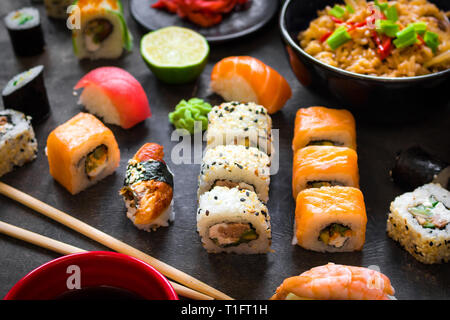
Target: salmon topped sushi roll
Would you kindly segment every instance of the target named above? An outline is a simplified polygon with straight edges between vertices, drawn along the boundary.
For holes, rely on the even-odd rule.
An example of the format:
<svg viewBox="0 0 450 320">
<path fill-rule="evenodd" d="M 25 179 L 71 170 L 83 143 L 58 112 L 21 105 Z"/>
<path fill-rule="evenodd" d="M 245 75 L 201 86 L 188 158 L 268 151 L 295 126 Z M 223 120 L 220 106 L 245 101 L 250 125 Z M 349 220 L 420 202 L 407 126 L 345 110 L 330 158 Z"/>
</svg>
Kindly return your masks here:
<svg viewBox="0 0 450 320">
<path fill-rule="evenodd" d="M 51 132 L 47 140 L 47 154 L 51 176 L 73 194 L 76 194 L 99 181 L 114 172 L 119 165 L 120 157 L 120 152 L 115 138 L 111 130 L 93 115 L 86 113 L 80 113 L 65 123 L 59 126 Z"/>
<path fill-rule="evenodd" d="M 364 244 L 367 219 L 363 195 L 360 190 L 352 187 L 341 187 L 326 187 L 307 189 L 300 192 L 296 200 L 295 221 L 293 244 L 297 244 L 306 249 L 321 252 L 347 252 L 357 250 L 361 250 Z"/>
<path fill-rule="evenodd" d="M 297 111 L 295 122 L 294 137 L 292 144 L 292 148 L 294 152 L 303 147 L 313 145 L 318 145 L 341 146 L 348 147 L 356 150 L 356 138 L 355 121 L 353 116 L 348 110 L 340 110 L 317 106 L 302 108 Z"/>
<path fill-rule="evenodd" d="M 344 147 L 324 146 L 309 146 L 296 151 L 294 155 L 293 166 L 293 178 L 292 185 L 294 200 L 299 192 L 307 188 L 313 188 L 325 186 L 344 186 L 359 187 L 359 177 L 357 159 L 357 153 L 352 149 Z"/>
<path fill-rule="evenodd" d="M 292 94 L 291 88 L 285 78 L 269 66 L 257 59 L 247 56 L 234 56 L 225 58 L 217 63 L 214 67 L 211 74 L 211 89 L 215 92 L 223 97 L 226 101 L 231 101 L 252 102 L 263 105 L 268 110 L 269 114 L 273 114 L 283 107 Z"/>
<path fill-rule="evenodd" d="M 142 146 L 128 163 L 124 186 L 119 192 L 123 197 L 127 210 L 127 216 L 134 224 L 138 228 L 147 231 L 154 230 L 160 226 L 168 226 L 170 221 L 174 221 L 174 214 L 172 209 L 173 203 L 173 176 L 163 159 L 164 155 L 163 147 L 155 143 L 147 143 Z"/>
<path fill-rule="evenodd" d="M 276 292 L 269 300 L 386 300 L 390 299 L 396 293 L 388 277 L 378 271 L 369 268 L 341 265 L 329 263 L 327 265 L 319 266 L 311 269 L 299 275 L 285 279 L 281 285 L 277 288 Z"/>
</svg>

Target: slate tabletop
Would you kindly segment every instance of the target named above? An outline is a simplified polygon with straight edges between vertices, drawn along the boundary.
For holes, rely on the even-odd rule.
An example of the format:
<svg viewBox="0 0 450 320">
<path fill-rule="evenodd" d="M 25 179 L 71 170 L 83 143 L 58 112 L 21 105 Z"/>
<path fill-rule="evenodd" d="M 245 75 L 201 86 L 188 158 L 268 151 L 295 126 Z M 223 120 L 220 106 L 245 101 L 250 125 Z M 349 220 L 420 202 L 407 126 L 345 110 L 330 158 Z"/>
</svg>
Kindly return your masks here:
<svg viewBox="0 0 450 320">
<path fill-rule="evenodd" d="M 2 177 L 1 181 L 11 185 L 197 278 L 237 299 L 268 299 L 285 278 L 299 274 L 313 267 L 331 262 L 365 267 L 376 266 L 391 279 L 398 299 L 450 299 L 450 264 L 425 265 L 417 261 L 386 234 L 386 219 L 390 203 L 395 197 L 409 190 L 402 189 L 391 181 L 389 174 L 396 152 L 418 143 L 431 153 L 445 160 L 450 161 L 450 108 L 448 104 L 440 108 L 430 105 L 423 106 L 423 116 L 419 120 L 387 124 L 367 121 L 362 111 L 355 111 L 361 188 L 365 198 L 368 220 L 365 245 L 362 252 L 325 254 L 310 251 L 291 245 L 295 205 L 291 195 L 292 157 L 291 145 L 295 114 L 298 108 L 319 105 L 331 107 L 345 107 L 325 95 L 311 92 L 301 86 L 292 73 L 285 54 L 278 27 L 278 15 L 262 29 L 248 37 L 212 46 L 208 65 L 196 83 L 184 85 L 166 85 L 158 81 L 147 68 L 140 55 L 138 46 L 141 36 L 145 33 L 129 14 L 128 2 L 124 1 L 126 20 L 135 38 L 133 51 L 117 60 L 78 61 L 72 51 L 70 31 L 65 27 L 65 21 L 47 19 L 42 4 L 38 5 L 47 46 L 44 54 L 29 58 L 19 58 L 14 55 L 5 26 L 0 26 L 0 87 L 4 87 L 9 79 L 16 74 L 38 64 L 45 65 L 45 81 L 51 106 L 51 115 L 44 123 L 35 126 L 39 149 L 37 160 Z M 175 165 L 170 158 L 171 150 L 180 141 L 170 141 L 173 128 L 166 118 L 180 100 L 196 96 L 205 99 L 213 104 L 221 102 L 220 97 L 209 92 L 209 78 L 213 65 L 221 59 L 231 55 L 249 55 L 259 59 L 276 69 L 287 79 L 293 90 L 292 97 L 281 111 L 273 115 L 273 127 L 279 130 L 279 172 L 271 178 L 269 208 L 272 223 L 273 253 L 261 255 L 209 254 L 202 248 L 196 229 L 196 195 L 199 164 L 195 164 L 192 154 L 190 163 Z M 114 174 L 76 196 L 71 195 L 51 178 L 45 153 L 45 145 L 48 134 L 57 126 L 83 110 L 73 93 L 73 87 L 82 76 L 94 67 L 113 65 L 126 69 L 140 81 L 148 96 L 153 117 L 129 130 L 109 125 L 116 137 L 121 151 L 120 166 Z M 136 229 L 127 217 L 123 201 L 118 193 L 123 181 L 127 162 L 144 142 L 157 142 L 165 147 L 167 161 L 175 176 L 174 208 L 176 212 L 175 222 L 169 227 L 149 233 Z M 107 248 L 7 198 L 0 196 L 0 220 L 88 250 L 108 250 Z M 15 283 L 35 268 L 60 255 L 0 234 L 0 297 L 4 296 Z M 0 1 L 0 13 L 2 17 L 12 10 L 29 4 L 29 1 Z"/>
</svg>

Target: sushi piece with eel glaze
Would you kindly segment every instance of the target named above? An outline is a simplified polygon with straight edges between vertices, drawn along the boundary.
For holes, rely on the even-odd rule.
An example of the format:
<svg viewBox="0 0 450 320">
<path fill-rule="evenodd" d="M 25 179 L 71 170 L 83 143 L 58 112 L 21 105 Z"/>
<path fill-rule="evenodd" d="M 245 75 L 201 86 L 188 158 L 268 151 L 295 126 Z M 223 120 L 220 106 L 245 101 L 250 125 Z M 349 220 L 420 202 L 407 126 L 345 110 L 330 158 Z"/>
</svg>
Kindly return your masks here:
<svg viewBox="0 0 450 320">
<path fill-rule="evenodd" d="M 127 216 L 134 224 L 138 228 L 147 231 L 151 231 L 161 226 L 169 226 L 169 221 L 173 221 L 175 216 L 173 210 L 173 175 L 166 164 L 163 159 L 164 156 L 163 147 L 155 143 L 147 143 L 142 146 L 128 163 L 124 185 L 119 194 L 123 197 L 127 210 Z"/>
<path fill-rule="evenodd" d="M 148 118 L 152 116 L 147 96 L 140 83 L 129 73 L 121 68 L 113 67 L 101 67 L 91 71 L 81 78 L 74 88 L 75 90 L 83 88 L 83 91 L 79 99 L 79 103 L 84 105 L 89 112 L 101 117 L 107 123 L 118 125 L 125 129 L 128 129 Z"/>
</svg>

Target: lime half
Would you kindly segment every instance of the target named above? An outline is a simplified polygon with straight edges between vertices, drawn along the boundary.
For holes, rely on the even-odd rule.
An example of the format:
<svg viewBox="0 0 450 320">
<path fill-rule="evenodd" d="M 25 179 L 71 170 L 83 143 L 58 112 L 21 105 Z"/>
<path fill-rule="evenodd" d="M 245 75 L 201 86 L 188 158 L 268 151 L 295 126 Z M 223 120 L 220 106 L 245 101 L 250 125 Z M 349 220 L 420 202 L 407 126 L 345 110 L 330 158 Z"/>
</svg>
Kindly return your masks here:
<svg viewBox="0 0 450 320">
<path fill-rule="evenodd" d="M 177 84 L 191 82 L 200 75 L 206 65 L 209 53 L 209 46 L 207 41 L 203 36 L 196 32 L 186 28 L 171 26 L 154 31 L 148 33 L 142 37 L 140 45 L 141 55 L 155 76 L 163 82 Z"/>
</svg>

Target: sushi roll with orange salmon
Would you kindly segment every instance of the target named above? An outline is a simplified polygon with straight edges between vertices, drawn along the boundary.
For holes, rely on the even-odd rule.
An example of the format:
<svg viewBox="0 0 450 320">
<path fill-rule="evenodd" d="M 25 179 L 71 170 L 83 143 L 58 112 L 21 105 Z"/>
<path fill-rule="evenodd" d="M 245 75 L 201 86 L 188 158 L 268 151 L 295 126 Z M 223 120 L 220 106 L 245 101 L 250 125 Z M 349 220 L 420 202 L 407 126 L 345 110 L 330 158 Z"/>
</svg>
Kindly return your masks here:
<svg viewBox="0 0 450 320">
<path fill-rule="evenodd" d="M 155 143 L 147 143 L 142 146 L 128 163 L 124 185 L 120 192 L 123 197 L 127 210 L 127 216 L 134 224 L 138 228 L 146 231 L 150 231 L 162 226 L 168 226 L 170 221 L 174 221 L 173 202 L 173 176 L 163 159 L 164 155 L 163 147 Z"/>
<path fill-rule="evenodd" d="M 291 89 L 286 79 L 273 69 L 259 60 L 248 56 L 235 56 L 225 58 L 217 63 L 214 67 L 211 74 L 211 89 L 216 93 L 220 95 L 227 101 L 253 102 L 262 105 L 268 110 L 269 114 L 273 114 L 281 109 L 292 95 Z"/>
<path fill-rule="evenodd" d="M 334 264 L 329 262 L 327 265 L 319 266 L 311 269 L 299 275 L 285 279 L 281 285 L 277 288 L 276 293 L 269 299 L 274 300 L 387 300 L 392 299 L 395 292 L 388 277 L 376 270 L 367 268 Z"/>
<path fill-rule="evenodd" d="M 366 212 L 363 195 L 360 190 L 352 187 L 326 187 L 307 189 L 300 192 L 296 200 L 295 220 L 293 244 L 297 244 L 306 249 L 321 252 L 348 252 L 362 249 L 365 241 L 365 236 L 367 220 Z"/>
<path fill-rule="evenodd" d="M 307 188 L 315 188 L 325 186 L 342 186 L 359 187 L 359 177 L 357 159 L 357 153 L 352 149 L 344 147 L 324 146 L 309 146 L 296 151 L 294 155 L 293 166 L 293 177 L 292 186 L 294 200 L 300 192 Z"/>
<path fill-rule="evenodd" d="M 295 120 L 294 137 L 292 144 L 292 148 L 294 152 L 306 146 L 315 145 L 342 146 L 351 148 L 356 150 L 356 138 L 355 121 L 353 116 L 348 110 L 340 110 L 317 106 L 306 108 L 300 108 L 297 112 Z"/>
<path fill-rule="evenodd" d="M 54 179 L 56 180 L 70 192 L 76 194 L 99 181 L 114 172 L 119 165 L 120 157 L 120 152 L 115 138 L 111 130 L 93 115 L 86 113 L 80 113 L 69 120 L 52 131 L 48 137 L 46 150 L 49 164 L 50 172 Z"/>
</svg>

